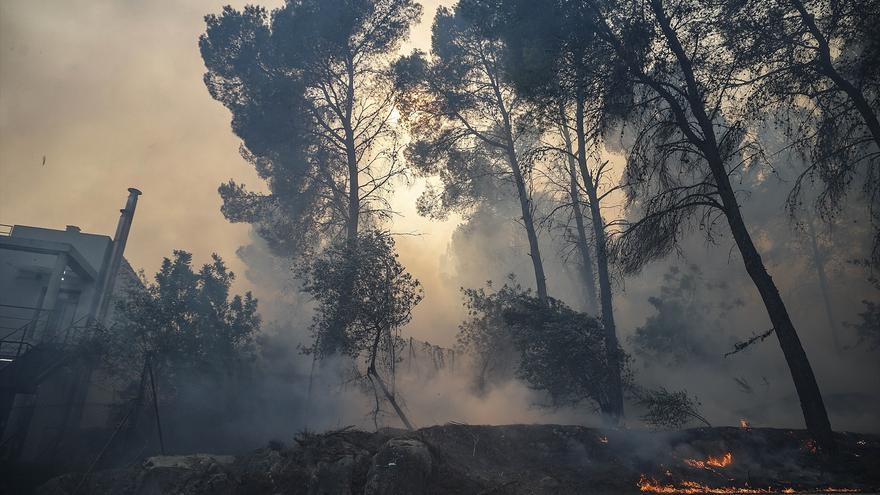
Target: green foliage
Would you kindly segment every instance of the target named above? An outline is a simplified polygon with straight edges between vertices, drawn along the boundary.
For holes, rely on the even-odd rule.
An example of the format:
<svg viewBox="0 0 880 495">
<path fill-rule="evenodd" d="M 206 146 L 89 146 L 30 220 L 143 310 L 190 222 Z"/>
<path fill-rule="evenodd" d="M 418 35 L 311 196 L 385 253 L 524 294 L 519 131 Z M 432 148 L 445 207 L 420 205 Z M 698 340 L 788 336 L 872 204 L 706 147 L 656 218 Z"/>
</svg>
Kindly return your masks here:
<svg viewBox="0 0 880 495">
<path fill-rule="evenodd" d="M 430 189 L 419 199 L 419 213 L 432 218 L 444 218 L 451 212 L 472 213 L 481 202 L 496 201 L 506 195 L 516 195 L 512 183 L 523 180 L 516 175 L 529 177 L 529 166 L 523 158 L 524 150 L 539 131 L 534 122 L 525 120 L 527 105 L 514 90 L 502 66 L 503 46 L 489 26 L 476 20 L 465 13 L 467 2 L 461 2 L 452 9 L 441 7 L 437 12 L 432 30 L 432 50 L 430 55 L 417 51 L 398 60 L 393 67 L 394 82 L 400 93 L 398 104 L 404 124 L 414 139 L 406 148 L 406 157 L 418 173 L 427 176 L 437 176 L 442 184 L 442 190 Z M 510 170 L 515 166 L 522 170 Z"/>
<path fill-rule="evenodd" d="M 595 112 L 585 115 L 588 133 L 606 128 L 632 101 L 632 80 L 625 77 L 625 67 L 599 35 L 590 3 L 579 0 L 505 0 L 490 7 L 491 2 L 475 1 L 496 10 L 495 16 L 499 18 L 496 29 L 505 46 L 504 60 L 506 72 L 520 93 L 540 104 L 551 119 L 558 118 L 554 113 L 559 104 L 568 105 L 579 99 Z"/>
<path fill-rule="evenodd" d="M 269 15 L 264 8 L 249 6 L 241 12 L 227 6 L 220 15 L 206 15 L 207 32 L 200 37 L 199 45 L 207 70 L 204 80 L 211 96 L 232 112 L 232 130 L 242 141 L 241 152 L 243 157 L 254 166 L 259 176 L 268 182 L 271 194 L 254 193 L 232 180 L 218 189 L 223 200 L 222 212 L 230 221 L 251 223 L 275 248 L 299 251 L 312 244 L 318 226 L 326 216 L 325 204 L 320 195 L 322 186 L 316 181 L 316 171 L 320 169 L 318 142 L 313 139 L 306 120 L 294 116 L 307 112 L 306 84 L 298 71 L 291 67 L 285 68 L 274 55 L 272 31 L 268 21 Z"/>
<path fill-rule="evenodd" d="M 233 181 L 220 186 L 224 214 L 230 221 L 251 223 L 275 251 L 290 257 L 309 252 L 346 229 L 355 230 L 358 215 L 381 217 L 388 210 L 381 193 L 386 192 L 389 178 L 402 172 L 396 163 L 396 147 L 388 145 L 397 138 L 389 123 L 394 94 L 386 76 L 387 56 L 407 37 L 410 26 L 420 17 L 421 7 L 411 0 L 291 0 L 269 14 L 263 7 L 248 6 L 241 11 L 226 6 L 220 15 L 206 15 L 206 31 L 198 42 L 207 71 L 204 79 L 211 96 L 232 111 L 232 131 L 242 139 L 241 153 L 268 185 L 269 194 L 256 193 Z M 357 184 L 358 173 L 371 177 Z"/>
<path fill-rule="evenodd" d="M 516 375 L 535 389 L 545 392 L 552 406 L 574 405 L 589 401 L 595 402 L 603 412 L 611 409 L 611 379 L 615 374 L 608 364 L 604 333 L 598 321 L 588 315 L 572 310 L 560 301 L 550 299 L 549 305 L 545 306 L 529 292 L 512 281 L 495 292 L 488 292 L 483 289 L 470 289 L 463 291 L 470 318 L 461 325 L 458 338 L 460 346 L 484 360 L 496 359 L 507 349 L 513 349 Z M 626 370 L 626 355 L 621 349 L 617 349 L 625 382 L 632 380 Z"/>
<path fill-rule="evenodd" d="M 423 293 L 420 283 L 408 273 L 400 262 L 394 248 L 394 241 L 388 233 L 377 231 L 368 231 L 360 234 L 356 244 L 346 241 L 338 242 L 327 249 L 313 261 L 302 267 L 303 290 L 314 298 L 318 303 L 312 327 L 314 343 L 306 352 L 315 352 L 322 358 L 338 351 L 354 358 L 365 356 L 369 362 L 381 353 L 394 355 L 399 329 L 410 321 L 412 309 L 422 300 Z"/>
<path fill-rule="evenodd" d="M 256 299 L 250 293 L 230 296 L 230 288 L 235 276 L 216 253 L 211 261 L 195 271 L 190 253 L 176 249 L 171 258 L 165 258 L 152 283 L 142 277 L 143 286 L 134 287 L 117 303 L 114 326 L 102 332 L 102 369 L 124 390 L 123 397 L 130 400 L 119 403 L 116 412 L 123 418 L 134 405 L 149 410 L 145 397 L 152 396 L 149 368 L 154 378 L 158 402 L 166 435 L 178 446 L 207 446 L 224 444 L 224 437 L 217 433 L 234 422 L 256 396 L 244 394 L 244 390 L 251 391 L 256 371 L 255 340 L 261 325 Z M 152 423 L 143 411 L 135 411 L 142 418 L 129 427 L 141 429 L 141 441 L 154 436 L 148 432 Z"/>
<path fill-rule="evenodd" d="M 628 379 L 626 354 L 620 349 L 606 351 L 604 332 L 597 320 L 585 314 L 572 310 L 560 301 L 553 300 L 548 307 L 543 307 L 536 298 L 523 298 L 514 306 L 505 310 L 505 318 L 513 331 L 514 341 L 521 357 L 518 375 L 535 389 L 546 391 L 553 405 L 575 405 L 588 400 L 594 401 L 602 411 L 612 411 L 614 407 L 612 378 L 620 372 L 626 387 Z M 621 370 L 611 370 L 608 358 L 609 352 L 616 352 L 619 358 Z"/>
<path fill-rule="evenodd" d="M 484 393 L 489 385 L 509 379 L 514 375 L 519 359 L 510 331 L 504 318 L 504 310 L 514 304 L 517 299 L 523 295 L 530 295 L 530 291 L 523 289 L 511 276 L 507 284 L 493 292 L 491 282 L 487 283 L 489 289 L 462 289 L 467 316 L 466 320 L 460 324 L 457 339 L 457 346 L 462 352 L 470 354 L 476 358 L 479 371 L 476 385 L 479 392 Z"/>
<path fill-rule="evenodd" d="M 248 291 L 244 296 L 236 295 L 230 298 L 229 290 L 234 277 L 217 254 L 212 255 L 212 262 L 204 265 L 197 272 L 192 269 L 192 254 L 176 249 L 171 259 L 165 257 L 154 283 L 146 283 L 146 290 L 132 290 L 128 296 L 118 303 L 116 318 L 121 331 L 115 332 L 120 340 L 116 347 L 126 351 L 116 357 L 127 360 L 125 364 L 139 371 L 144 359 L 135 357 L 149 351 L 164 373 L 181 374 L 196 372 L 217 376 L 228 375 L 244 369 L 254 361 L 254 338 L 260 327 L 260 318 L 257 312 L 257 301 Z"/>
</svg>

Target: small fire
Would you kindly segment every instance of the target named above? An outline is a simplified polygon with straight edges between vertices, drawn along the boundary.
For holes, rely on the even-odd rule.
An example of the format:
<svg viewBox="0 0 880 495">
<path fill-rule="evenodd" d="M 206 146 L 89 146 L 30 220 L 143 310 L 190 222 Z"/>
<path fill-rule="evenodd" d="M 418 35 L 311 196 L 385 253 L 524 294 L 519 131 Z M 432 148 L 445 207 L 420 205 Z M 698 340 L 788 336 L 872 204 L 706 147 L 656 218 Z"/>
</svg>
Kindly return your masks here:
<svg viewBox="0 0 880 495">
<path fill-rule="evenodd" d="M 767 494 L 790 493 L 856 493 L 860 490 L 847 488 L 836 488 L 832 487 L 799 491 L 792 488 L 779 489 L 767 488 L 735 487 L 714 487 L 691 481 L 682 481 L 676 484 L 665 484 L 642 475 L 637 485 L 642 492 L 674 494 Z"/>
<path fill-rule="evenodd" d="M 812 439 L 808 439 L 803 442 L 803 449 L 812 454 L 816 454 L 818 450 L 816 442 Z"/>
<path fill-rule="evenodd" d="M 607 436 L 600 436 L 599 439 L 600 442 L 604 444 L 606 444 L 608 443 L 608 439 Z"/>
<path fill-rule="evenodd" d="M 723 468 L 729 466 L 733 461 L 732 453 L 728 452 L 720 456 L 709 456 L 706 460 L 686 459 L 685 458 L 684 463 L 692 467 L 699 468 L 708 469 L 711 467 Z"/>
<path fill-rule="evenodd" d="M 750 426 L 749 422 L 745 419 L 740 419 L 740 427 L 746 429 L 750 428 Z"/>
</svg>

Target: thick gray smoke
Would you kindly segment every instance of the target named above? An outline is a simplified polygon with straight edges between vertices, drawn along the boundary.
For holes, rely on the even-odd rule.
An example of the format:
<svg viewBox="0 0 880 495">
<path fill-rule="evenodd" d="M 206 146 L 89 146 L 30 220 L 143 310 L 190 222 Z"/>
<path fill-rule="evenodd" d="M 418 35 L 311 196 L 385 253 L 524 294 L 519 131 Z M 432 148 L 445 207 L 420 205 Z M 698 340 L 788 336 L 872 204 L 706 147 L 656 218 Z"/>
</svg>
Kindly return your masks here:
<svg viewBox="0 0 880 495">
<path fill-rule="evenodd" d="M 637 386 L 686 391 L 699 399 L 703 415 L 714 425 L 732 425 L 743 419 L 756 426 L 801 427 L 802 417 L 793 385 L 774 335 L 726 358 L 736 343 L 771 328 L 761 301 L 747 276 L 735 247 L 720 225 L 713 243 L 698 228 L 682 243 L 680 253 L 645 268 L 639 275 L 615 280 L 615 311 L 622 344 L 632 356 Z M 772 275 L 780 288 L 814 368 L 836 430 L 880 432 L 875 413 L 880 405 L 879 367 L 876 353 L 861 344 L 848 322 L 856 322 L 864 299 L 876 298 L 864 269 L 847 262 L 865 257 L 870 247 L 869 231 L 851 220 L 827 225 L 807 214 L 792 220 L 784 206 L 788 181 L 770 176 L 743 203 L 746 218 Z M 271 438 L 304 428 L 321 429 L 350 424 L 373 428 L 369 396 L 355 386 L 343 386 L 330 365 L 312 375 L 312 394 L 308 394 L 311 358 L 298 353 L 296 345 L 307 342 L 311 308 L 298 292 L 287 262 L 272 256 L 257 237 L 238 252 L 248 266 L 247 278 L 257 287 L 265 320 L 278 322 L 268 327 L 263 342 L 263 365 L 279 369 L 276 383 L 265 385 L 278 400 L 261 405 L 261 413 L 277 420 L 253 422 L 263 425 L 254 437 Z M 458 323 L 464 318 L 459 287 L 483 287 L 490 279 L 498 287 L 513 273 L 522 284 L 530 286 L 531 268 L 521 227 L 514 222 L 516 204 L 495 204 L 482 208 L 453 231 L 446 252 L 424 252 L 418 238 L 402 237 L 397 241 L 403 263 L 426 284 L 426 298 L 404 335 L 452 348 Z M 494 385 L 484 394 L 477 393 L 467 356 L 457 356 L 455 367 L 440 367 L 426 355 L 406 357 L 398 369 L 397 388 L 411 417 L 418 427 L 452 421 L 476 424 L 533 423 L 551 422 L 596 424 L 600 421 L 590 405 L 565 411 L 541 408 L 542 396 L 515 379 Z M 574 274 L 574 260 L 563 264 L 564 242 L 545 229 L 542 242 L 551 294 L 574 307 L 582 307 L 583 292 Z M 805 220 L 813 222 L 824 261 L 836 331 L 829 326 Z M 640 427 L 638 407 L 630 403 L 627 425 Z M 400 426 L 390 409 L 380 417 L 380 425 Z M 853 207 L 838 218 L 859 218 L 858 200 Z M 665 338 L 672 338 L 672 345 L 656 345 Z"/>
</svg>

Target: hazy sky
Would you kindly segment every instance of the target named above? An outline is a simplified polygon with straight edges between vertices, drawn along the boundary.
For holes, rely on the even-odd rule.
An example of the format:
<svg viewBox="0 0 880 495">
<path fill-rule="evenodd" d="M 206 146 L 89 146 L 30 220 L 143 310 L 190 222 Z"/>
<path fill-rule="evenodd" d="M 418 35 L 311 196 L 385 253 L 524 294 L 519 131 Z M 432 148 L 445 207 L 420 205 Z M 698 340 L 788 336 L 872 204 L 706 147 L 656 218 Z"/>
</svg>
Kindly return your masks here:
<svg viewBox="0 0 880 495">
<path fill-rule="evenodd" d="M 126 188 L 133 186 L 143 190 L 126 254 L 134 266 L 153 274 L 163 258 L 177 248 L 193 251 L 197 262 L 206 260 L 212 251 L 220 254 L 239 275 L 238 289 L 250 288 L 234 250 L 248 242 L 248 226 L 229 224 L 219 211 L 218 184 L 231 178 L 260 190 L 262 183 L 238 153 L 239 141 L 230 131 L 230 112 L 210 97 L 202 81 L 204 68 L 198 49 L 198 37 L 204 30 L 204 14 L 218 12 L 229 0 L 145 1 L 107 0 L 5 0 L 0 3 L 0 223 L 32 225 L 63 229 L 66 224 L 77 224 L 86 232 L 112 235 L 127 194 Z M 420 187 L 401 186 L 396 190 L 394 206 L 402 215 L 395 220 L 394 230 L 427 234 L 417 238 L 407 237 L 401 244 L 402 256 L 428 287 L 455 223 L 440 224 L 417 217 L 413 206 Z M 425 16 L 404 50 L 429 49 L 431 20 L 438 5 L 452 1 L 423 1 Z M 271 9 L 282 2 L 259 2 Z M 249 2 L 233 1 L 238 8 Z"/>
</svg>

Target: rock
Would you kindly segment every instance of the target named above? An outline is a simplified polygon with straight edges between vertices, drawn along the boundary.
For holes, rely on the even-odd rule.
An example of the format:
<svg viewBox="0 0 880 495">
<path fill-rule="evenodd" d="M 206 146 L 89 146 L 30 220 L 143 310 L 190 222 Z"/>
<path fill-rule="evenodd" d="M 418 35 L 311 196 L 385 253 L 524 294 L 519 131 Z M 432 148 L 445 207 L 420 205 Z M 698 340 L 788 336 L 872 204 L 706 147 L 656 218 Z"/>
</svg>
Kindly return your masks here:
<svg viewBox="0 0 880 495">
<path fill-rule="evenodd" d="M 363 495 L 414 495 L 427 493 L 429 479 L 431 475 L 433 464 L 431 454 L 426 445 L 415 439 L 398 438 L 387 441 L 374 456 Z"/>
<path fill-rule="evenodd" d="M 167 468 L 200 469 L 214 465 L 227 465 L 232 464 L 235 460 L 235 456 L 204 454 L 195 454 L 191 455 L 169 456 L 155 456 L 147 458 L 143 464 L 145 470 Z"/>
<path fill-rule="evenodd" d="M 355 457 L 352 455 L 344 455 L 333 462 L 320 462 L 317 467 L 309 484 L 308 495 L 351 495 L 352 477 L 355 465 Z"/>
<path fill-rule="evenodd" d="M 192 495 L 232 493 L 235 485 L 234 479 L 228 468 L 236 459 L 232 456 L 224 456 L 201 454 L 182 456 L 157 456 L 148 458 L 143 464 L 143 468 L 137 480 L 136 495 L 154 495 L 167 494 Z"/>
</svg>

